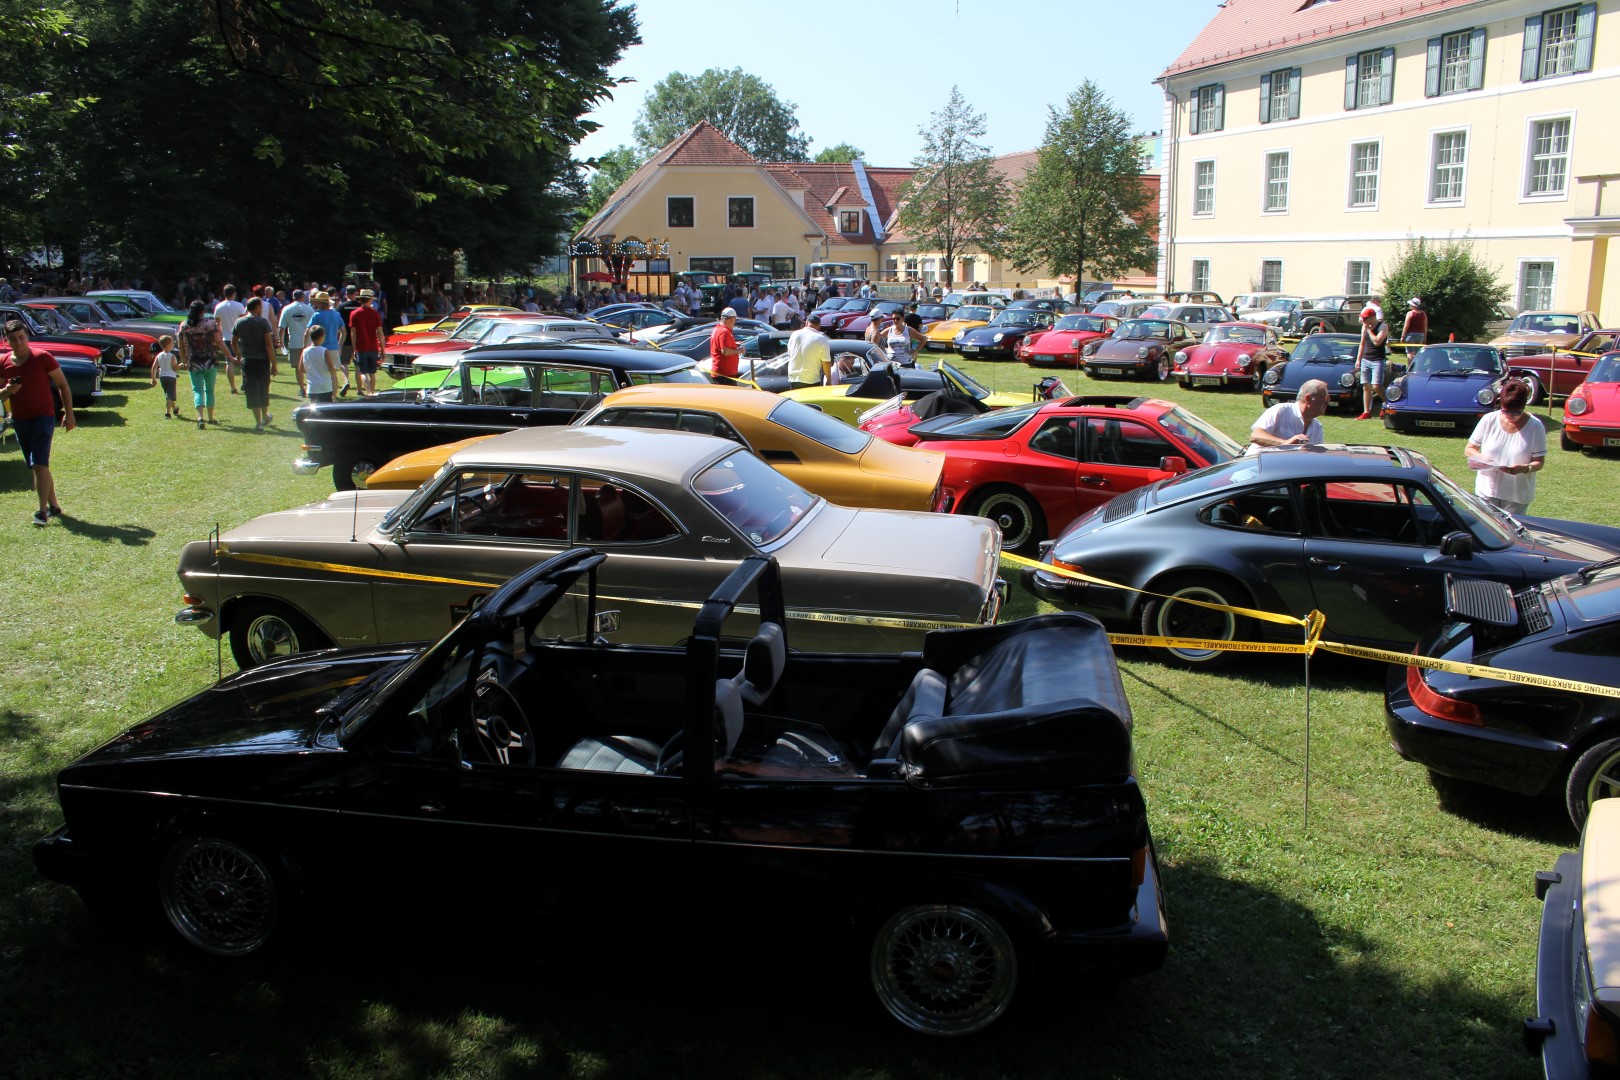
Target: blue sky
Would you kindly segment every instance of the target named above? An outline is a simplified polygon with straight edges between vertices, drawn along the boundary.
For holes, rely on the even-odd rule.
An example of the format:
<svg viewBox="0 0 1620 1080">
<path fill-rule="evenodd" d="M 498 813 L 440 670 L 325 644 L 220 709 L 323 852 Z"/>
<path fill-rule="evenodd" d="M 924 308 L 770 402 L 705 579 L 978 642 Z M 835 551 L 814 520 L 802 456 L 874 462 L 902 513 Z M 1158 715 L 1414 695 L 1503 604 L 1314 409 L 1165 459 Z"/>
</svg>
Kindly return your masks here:
<svg viewBox="0 0 1620 1080">
<path fill-rule="evenodd" d="M 574 155 L 583 159 L 633 141 L 632 126 L 648 89 L 673 71 L 695 75 L 708 68 L 740 67 L 771 84 L 780 98 L 796 105 L 801 129 L 813 139 L 810 152 L 844 141 L 863 149 L 870 165 L 907 166 L 920 149 L 919 129 L 945 104 L 953 83 L 987 121 L 987 140 L 996 154 L 1033 149 L 1040 144 L 1050 105 L 1058 105 L 1086 78 L 1092 79 L 1147 133 L 1162 127 L 1162 94 L 1152 81 L 1215 14 L 1217 0 L 1142 0 L 1134 5 L 1085 0 L 1000 3 L 983 0 L 869 0 L 864 4 L 789 3 L 710 6 L 685 0 L 643 0 L 635 6 L 644 44 L 630 48 L 612 73 L 635 79 L 589 117 L 603 127 L 580 144 Z"/>
</svg>

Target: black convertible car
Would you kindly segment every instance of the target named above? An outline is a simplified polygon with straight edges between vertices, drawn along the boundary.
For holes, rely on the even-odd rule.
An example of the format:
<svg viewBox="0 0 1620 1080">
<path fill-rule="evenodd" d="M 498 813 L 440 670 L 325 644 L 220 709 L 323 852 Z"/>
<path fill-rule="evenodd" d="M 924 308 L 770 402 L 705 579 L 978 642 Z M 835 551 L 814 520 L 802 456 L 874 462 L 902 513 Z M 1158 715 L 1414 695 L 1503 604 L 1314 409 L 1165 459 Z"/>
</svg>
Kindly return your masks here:
<svg viewBox="0 0 1620 1080">
<path fill-rule="evenodd" d="M 1131 715 L 1104 631 L 1093 619 L 1070 613 L 928 635 L 922 653 L 858 656 L 790 651 L 775 561 L 746 558 L 700 609 L 685 647 L 610 645 L 615 613 L 596 611 L 595 573 L 607 556 L 577 547 L 517 575 L 433 647 L 309 652 L 238 674 L 134 726 L 58 774 L 64 825 L 34 846 L 37 867 L 95 902 L 125 906 L 153 893 L 169 923 L 189 944 L 223 957 L 255 953 L 294 915 L 373 910 L 357 893 L 417 911 L 476 912 L 508 944 L 546 923 L 525 919 L 525 909 L 561 910 L 610 932 L 655 921 L 667 933 L 708 933 L 710 941 L 780 940 L 805 964 L 845 955 L 828 944 L 856 936 L 876 998 L 899 1023 L 932 1035 L 970 1034 L 1000 1017 L 1029 966 L 1064 960 L 1112 977 L 1156 968 L 1166 952 L 1167 927 L 1143 796 L 1133 772 Z M 551 637 L 548 613 L 584 581 L 591 641 Z M 745 604 L 763 620 L 741 649 L 723 637 L 728 615 Z"/>
<path fill-rule="evenodd" d="M 1387 724 L 1394 747 L 1402 756 L 1442 774 L 1527 795 L 1554 793 L 1563 796 L 1572 821 L 1580 827 L 1593 801 L 1620 794 L 1620 698 L 1507 682 L 1409 666 L 1391 669 L 1386 695 Z M 1602 685 L 1620 686 L 1620 559 L 1612 559 L 1572 574 L 1516 591 L 1510 586 L 1469 579 L 1448 582 L 1447 619 L 1424 636 L 1416 650 L 1418 655 Z"/>
<path fill-rule="evenodd" d="M 1274 448 L 1130 491 L 1074 521 L 1044 554 L 1042 561 L 1150 592 L 1301 617 L 1316 609 L 1325 614 L 1327 639 L 1406 648 L 1443 617 L 1446 575 L 1500 582 L 1522 589 L 1620 554 L 1620 529 L 1580 522 L 1506 515 L 1465 490 L 1414 451 L 1394 447 L 1332 445 Z M 1107 620 L 1132 623 L 1150 635 L 1250 641 L 1257 635 L 1298 643 L 1301 633 L 1292 627 L 1082 582 L 1041 569 L 1026 570 L 1024 579 L 1042 599 L 1073 605 Z M 1172 662 L 1206 667 L 1231 659 L 1234 651 L 1165 649 Z"/>
<path fill-rule="evenodd" d="M 292 464 L 296 472 L 309 475 L 330 464 L 336 490 L 352 490 L 381 465 L 405 453 L 468 438 L 527 427 L 566 424 L 593 407 L 608 393 L 627 386 L 657 382 L 708 382 L 710 378 L 685 357 L 615 345 L 515 344 L 471 349 L 442 386 L 436 390 L 382 392 L 366 400 L 304 404 L 292 414 L 303 437 L 303 455 Z"/>
</svg>

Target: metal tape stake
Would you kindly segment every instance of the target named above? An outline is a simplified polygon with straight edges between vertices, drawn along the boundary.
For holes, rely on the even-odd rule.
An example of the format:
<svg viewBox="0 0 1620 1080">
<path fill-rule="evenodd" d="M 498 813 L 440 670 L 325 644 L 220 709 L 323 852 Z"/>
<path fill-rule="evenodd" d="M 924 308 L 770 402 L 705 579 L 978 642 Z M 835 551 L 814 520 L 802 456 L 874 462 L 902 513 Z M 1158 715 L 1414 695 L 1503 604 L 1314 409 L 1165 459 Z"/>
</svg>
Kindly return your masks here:
<svg viewBox="0 0 1620 1080">
<path fill-rule="evenodd" d="M 1305 700 L 1305 730 L 1303 831 L 1308 833 L 1309 825 L 1310 776 L 1311 733 L 1311 664 L 1313 651 L 1311 647 L 1312 629 L 1308 624 L 1304 631 L 1306 650 L 1304 656 Z"/>
</svg>

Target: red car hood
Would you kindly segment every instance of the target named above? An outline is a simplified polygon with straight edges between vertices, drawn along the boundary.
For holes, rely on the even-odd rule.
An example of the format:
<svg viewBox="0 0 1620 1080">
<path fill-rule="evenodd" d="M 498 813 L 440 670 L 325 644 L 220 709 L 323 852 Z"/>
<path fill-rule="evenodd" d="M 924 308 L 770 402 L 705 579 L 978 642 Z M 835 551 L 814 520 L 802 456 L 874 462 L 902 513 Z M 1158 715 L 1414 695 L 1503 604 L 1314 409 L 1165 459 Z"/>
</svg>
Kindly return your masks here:
<svg viewBox="0 0 1620 1080">
<path fill-rule="evenodd" d="M 1074 352 L 1092 341 L 1109 336 L 1107 333 L 1095 331 L 1068 331 L 1048 330 L 1041 333 L 1029 346 L 1029 352 L 1037 354 L 1056 355 Z"/>
<path fill-rule="evenodd" d="M 1584 415 L 1570 418 L 1579 423 L 1591 423 L 1600 417 L 1611 422 L 1620 421 L 1620 383 L 1583 383 L 1578 393 L 1590 403 L 1591 407 Z"/>
<path fill-rule="evenodd" d="M 1192 347 L 1183 353 L 1185 366 L 1188 370 L 1213 371 L 1240 371 L 1239 361 L 1252 355 L 1260 347 L 1256 345 L 1238 343 L 1228 344 L 1223 343 L 1214 345 L 1201 345 Z"/>
</svg>

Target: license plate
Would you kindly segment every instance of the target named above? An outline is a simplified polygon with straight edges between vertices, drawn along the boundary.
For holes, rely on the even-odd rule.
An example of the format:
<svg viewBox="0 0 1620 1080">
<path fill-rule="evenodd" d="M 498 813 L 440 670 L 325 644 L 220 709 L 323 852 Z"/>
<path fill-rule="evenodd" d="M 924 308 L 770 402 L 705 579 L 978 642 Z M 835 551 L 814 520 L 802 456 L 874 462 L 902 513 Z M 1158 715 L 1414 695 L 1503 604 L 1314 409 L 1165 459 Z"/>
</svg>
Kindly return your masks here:
<svg viewBox="0 0 1620 1080">
<path fill-rule="evenodd" d="M 1213 377 L 1196 377 L 1192 380 L 1195 385 L 1220 385 L 1223 381 L 1222 379 Z"/>
<path fill-rule="evenodd" d="M 965 345 L 961 347 L 961 352 L 964 354 L 974 353 L 979 351 L 979 347 L 975 346 Z"/>
<path fill-rule="evenodd" d="M 1442 428 L 1449 429 L 1455 427 L 1454 423 L 1448 421 L 1432 420 L 1419 420 L 1416 425 L 1421 428 Z"/>
<path fill-rule="evenodd" d="M 1124 367 L 1113 367 L 1101 366 L 1096 369 L 1099 373 L 1109 375 L 1124 374 L 1128 369 Z"/>
<path fill-rule="evenodd" d="M 1606 447 L 1620 447 L 1620 437 L 1605 437 L 1602 444 Z"/>
</svg>

